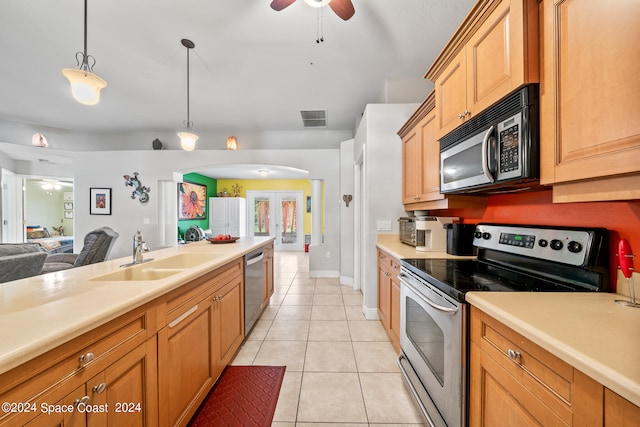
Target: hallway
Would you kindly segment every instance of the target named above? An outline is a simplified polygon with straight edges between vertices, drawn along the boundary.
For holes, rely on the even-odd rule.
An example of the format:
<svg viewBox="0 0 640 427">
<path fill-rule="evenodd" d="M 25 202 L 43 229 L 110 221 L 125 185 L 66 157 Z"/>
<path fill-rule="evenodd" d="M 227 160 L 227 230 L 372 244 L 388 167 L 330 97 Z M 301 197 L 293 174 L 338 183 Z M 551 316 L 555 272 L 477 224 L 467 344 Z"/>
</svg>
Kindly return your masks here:
<svg viewBox="0 0 640 427">
<path fill-rule="evenodd" d="M 294 427 L 416 426 L 423 425 L 419 411 L 404 386 L 396 361 L 397 356 L 384 330 L 379 321 L 367 321 L 362 314 L 362 294 L 338 283 L 338 279 L 309 278 L 308 254 L 299 252 L 275 252 L 275 291 L 270 304 L 264 311 L 251 334 L 243 344 L 232 364 L 237 365 L 286 365 L 286 371 L 272 425 L 276 427 Z"/>
</svg>

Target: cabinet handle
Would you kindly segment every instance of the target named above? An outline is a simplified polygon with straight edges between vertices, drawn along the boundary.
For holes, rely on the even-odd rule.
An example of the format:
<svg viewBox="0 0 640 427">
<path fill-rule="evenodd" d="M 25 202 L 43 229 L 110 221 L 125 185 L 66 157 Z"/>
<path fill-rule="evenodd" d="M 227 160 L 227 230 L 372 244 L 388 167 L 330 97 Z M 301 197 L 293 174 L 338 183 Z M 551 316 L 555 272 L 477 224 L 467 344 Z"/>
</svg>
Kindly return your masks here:
<svg viewBox="0 0 640 427">
<path fill-rule="evenodd" d="M 385 270 L 384 275 L 388 277 L 389 275 L 390 274 L 386 271 Z"/>
<path fill-rule="evenodd" d="M 464 113 L 463 111 L 464 116 L 468 116 L 471 115 L 471 112 L 465 109 Z"/>
<path fill-rule="evenodd" d="M 420 198 L 417 194 L 415 197 L 414 195 L 414 200 L 418 201 L 419 199 L 420 201 Z"/>
<path fill-rule="evenodd" d="M 95 393 L 101 394 L 102 393 L 106 390 L 107 386 L 108 385 L 104 382 L 97 385 L 95 385 L 92 389 L 92 391 Z"/>
<path fill-rule="evenodd" d="M 221 297 L 223 296 L 219 295 L 213 298 L 213 302 L 217 302 L 221 300 L 223 298 Z"/>
<path fill-rule="evenodd" d="M 460 119 L 463 119 L 465 116 L 465 114 L 461 113 L 460 115 L 459 113 L 457 117 Z"/>
<path fill-rule="evenodd" d="M 168 324 L 169 328 L 172 328 L 176 326 L 190 315 L 198 310 L 198 305 L 195 305 L 195 306 L 185 312 L 177 318 Z"/>
<path fill-rule="evenodd" d="M 74 405 L 76 408 L 81 404 L 86 406 L 89 402 L 90 401 L 90 397 L 85 395 L 81 398 L 74 401 Z"/>
<path fill-rule="evenodd" d="M 513 350 L 509 348 L 507 353 L 509 358 L 513 361 L 517 363 L 521 363 L 521 353 Z"/>
<path fill-rule="evenodd" d="M 86 353 L 86 354 L 79 356 L 79 361 L 81 366 L 84 366 L 89 363 L 94 359 L 94 353 L 90 352 Z"/>
</svg>

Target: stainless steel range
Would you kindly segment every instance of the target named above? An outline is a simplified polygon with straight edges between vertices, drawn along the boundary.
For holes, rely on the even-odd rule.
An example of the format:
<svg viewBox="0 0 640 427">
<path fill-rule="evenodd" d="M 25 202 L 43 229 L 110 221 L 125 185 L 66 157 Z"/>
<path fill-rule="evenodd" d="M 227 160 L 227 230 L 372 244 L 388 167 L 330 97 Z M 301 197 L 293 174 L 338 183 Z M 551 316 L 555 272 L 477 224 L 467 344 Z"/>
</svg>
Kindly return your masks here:
<svg viewBox="0 0 640 427">
<path fill-rule="evenodd" d="M 474 244 L 478 249 L 477 260 L 425 259 L 406 259 L 401 261 L 401 353 L 398 362 L 406 382 L 431 426 L 459 427 L 467 425 L 468 395 L 468 308 L 464 295 L 470 291 L 536 291 L 555 292 L 578 291 L 607 291 L 609 281 L 608 230 L 599 228 L 576 228 L 521 225 L 477 224 L 474 236 Z"/>
</svg>

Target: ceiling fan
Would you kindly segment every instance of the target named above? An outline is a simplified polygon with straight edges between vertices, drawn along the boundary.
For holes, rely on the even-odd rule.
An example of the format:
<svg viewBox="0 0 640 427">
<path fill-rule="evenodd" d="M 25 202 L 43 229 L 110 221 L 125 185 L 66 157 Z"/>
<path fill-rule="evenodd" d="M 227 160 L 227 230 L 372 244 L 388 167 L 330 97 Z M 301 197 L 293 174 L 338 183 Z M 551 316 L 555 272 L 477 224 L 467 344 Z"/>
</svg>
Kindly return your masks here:
<svg viewBox="0 0 640 427">
<path fill-rule="evenodd" d="M 355 14 L 355 10 L 351 0 L 304 0 L 305 2 L 313 7 L 322 7 L 328 4 L 333 11 L 343 20 L 348 20 Z M 272 9 L 279 11 L 284 9 L 294 3 L 297 0 L 273 0 L 270 5 Z"/>
</svg>

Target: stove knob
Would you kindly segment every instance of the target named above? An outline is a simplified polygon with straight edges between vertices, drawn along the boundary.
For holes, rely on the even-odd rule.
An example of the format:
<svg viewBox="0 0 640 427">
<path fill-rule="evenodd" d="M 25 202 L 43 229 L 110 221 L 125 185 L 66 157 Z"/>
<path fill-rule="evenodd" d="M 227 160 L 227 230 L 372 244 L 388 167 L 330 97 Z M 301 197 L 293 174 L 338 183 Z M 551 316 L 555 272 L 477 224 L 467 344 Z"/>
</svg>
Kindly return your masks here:
<svg viewBox="0 0 640 427">
<path fill-rule="evenodd" d="M 489 240 L 491 238 L 491 234 L 488 232 L 483 232 L 482 234 L 482 238 L 485 240 Z"/>
<path fill-rule="evenodd" d="M 568 245 L 568 248 L 569 252 L 576 253 L 577 253 L 581 252 L 583 248 L 581 243 L 574 241 L 570 241 Z"/>
<path fill-rule="evenodd" d="M 474 234 L 474 238 L 476 239 L 480 239 L 482 237 L 482 233 L 479 231 L 475 231 Z"/>
<path fill-rule="evenodd" d="M 563 243 L 562 241 L 557 239 L 553 239 L 552 241 L 551 239 L 550 245 L 551 249 L 556 250 L 561 250 L 563 247 Z"/>
<path fill-rule="evenodd" d="M 548 241 L 545 239 L 540 239 L 538 243 L 540 247 L 544 247 L 543 248 L 548 246 Z"/>
</svg>

